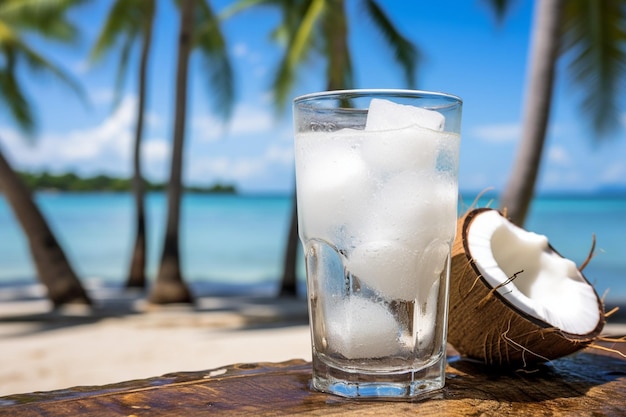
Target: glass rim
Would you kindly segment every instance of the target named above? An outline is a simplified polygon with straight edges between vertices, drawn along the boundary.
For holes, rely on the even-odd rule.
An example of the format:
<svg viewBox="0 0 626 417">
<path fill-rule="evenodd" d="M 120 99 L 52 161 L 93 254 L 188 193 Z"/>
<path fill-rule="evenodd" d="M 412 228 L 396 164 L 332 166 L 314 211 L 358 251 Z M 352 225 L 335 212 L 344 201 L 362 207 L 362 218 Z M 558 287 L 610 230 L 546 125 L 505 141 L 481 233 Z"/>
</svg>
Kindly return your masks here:
<svg viewBox="0 0 626 417">
<path fill-rule="evenodd" d="M 293 105 L 314 99 L 323 98 L 330 98 L 342 96 L 354 97 L 377 96 L 386 95 L 390 96 L 394 95 L 399 96 L 419 98 L 440 98 L 449 100 L 462 105 L 463 101 L 459 96 L 439 91 L 434 91 L 410 89 L 357 89 L 335 90 L 322 91 L 304 94 L 293 98 Z"/>
</svg>

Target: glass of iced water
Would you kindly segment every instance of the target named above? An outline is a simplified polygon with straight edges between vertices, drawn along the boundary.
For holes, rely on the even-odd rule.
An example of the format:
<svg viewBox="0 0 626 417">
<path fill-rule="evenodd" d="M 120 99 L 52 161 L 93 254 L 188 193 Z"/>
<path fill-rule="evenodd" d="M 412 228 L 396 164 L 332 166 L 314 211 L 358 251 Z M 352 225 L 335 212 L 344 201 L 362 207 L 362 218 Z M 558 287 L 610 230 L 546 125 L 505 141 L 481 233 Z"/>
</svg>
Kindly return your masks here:
<svg viewBox="0 0 626 417">
<path fill-rule="evenodd" d="M 455 235 L 457 215 L 459 151 L 462 100 L 449 94 L 407 90 L 348 90 L 314 93 L 294 99 L 295 154 L 299 232 L 305 252 L 313 363 L 313 387 L 318 390 L 352 398 L 413 399 L 432 394 L 443 387 L 445 376 L 448 291 L 450 252 Z"/>
</svg>

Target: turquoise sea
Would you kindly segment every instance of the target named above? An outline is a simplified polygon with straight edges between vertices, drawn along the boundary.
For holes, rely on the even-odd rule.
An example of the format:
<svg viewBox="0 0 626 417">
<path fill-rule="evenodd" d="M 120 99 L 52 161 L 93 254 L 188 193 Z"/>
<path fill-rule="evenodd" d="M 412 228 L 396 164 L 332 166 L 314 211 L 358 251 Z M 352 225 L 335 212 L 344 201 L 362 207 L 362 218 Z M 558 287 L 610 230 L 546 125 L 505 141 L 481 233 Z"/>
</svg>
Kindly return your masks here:
<svg viewBox="0 0 626 417">
<path fill-rule="evenodd" d="M 186 280 L 195 288 L 209 293 L 273 293 L 278 287 L 291 204 L 289 196 L 246 195 L 215 195 L 187 194 L 183 201 L 181 243 L 183 272 Z M 36 199 L 81 279 L 88 284 L 123 285 L 128 264 L 133 236 L 133 205 L 131 195 L 126 193 L 38 193 Z M 626 301 L 626 246 L 622 240 L 626 235 L 626 197 L 541 197 L 534 201 L 526 229 L 548 236 L 555 249 L 578 264 L 586 260 L 594 233 L 597 238 L 596 255 L 584 272 L 601 296 L 607 291 L 606 299 L 612 301 Z M 0 286 L 36 283 L 26 241 L 8 206 L 0 195 Z M 153 279 L 157 268 L 165 215 L 166 197 L 161 193 L 149 194 L 147 201 L 149 225 L 149 256 L 148 275 Z M 466 207 L 472 203 L 474 196 L 464 196 L 461 206 Z M 478 206 L 485 206 L 490 202 L 483 198 Z"/>
</svg>

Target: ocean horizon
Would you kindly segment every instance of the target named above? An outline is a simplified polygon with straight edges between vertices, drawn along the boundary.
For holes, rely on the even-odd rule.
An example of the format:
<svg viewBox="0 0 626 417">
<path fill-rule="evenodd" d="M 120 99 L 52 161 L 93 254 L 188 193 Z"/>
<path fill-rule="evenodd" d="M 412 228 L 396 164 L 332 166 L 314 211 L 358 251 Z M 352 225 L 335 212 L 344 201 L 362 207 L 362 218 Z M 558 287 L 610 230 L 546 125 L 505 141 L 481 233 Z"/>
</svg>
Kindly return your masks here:
<svg viewBox="0 0 626 417">
<path fill-rule="evenodd" d="M 206 194 L 186 193 L 183 198 L 181 228 L 181 263 L 184 277 L 193 290 L 208 294 L 275 294 L 279 286 L 291 210 L 291 196 L 282 194 Z M 626 231 L 626 195 L 610 192 L 599 194 L 565 194 L 540 196 L 533 201 L 525 229 L 545 235 L 556 250 L 579 265 L 587 258 L 594 234 L 597 241 L 595 255 L 584 271 L 585 276 L 594 286 L 599 295 L 610 302 L 626 301 L 626 247 L 621 243 Z M 37 192 L 36 200 L 64 249 L 78 276 L 87 288 L 95 286 L 124 286 L 134 235 L 134 207 L 131 193 L 97 193 Z M 0 287 L 37 285 L 37 281 L 25 238 L 9 207 L 0 194 Z M 147 276 L 149 280 L 154 279 L 157 270 L 166 213 L 166 195 L 160 191 L 147 194 L 148 248 Z M 461 192 L 460 211 L 464 211 L 475 201 L 476 193 Z M 478 207 L 498 207 L 494 196 L 485 195 L 477 203 Z M 304 266 L 300 261 L 299 286 L 304 292 Z"/>
</svg>

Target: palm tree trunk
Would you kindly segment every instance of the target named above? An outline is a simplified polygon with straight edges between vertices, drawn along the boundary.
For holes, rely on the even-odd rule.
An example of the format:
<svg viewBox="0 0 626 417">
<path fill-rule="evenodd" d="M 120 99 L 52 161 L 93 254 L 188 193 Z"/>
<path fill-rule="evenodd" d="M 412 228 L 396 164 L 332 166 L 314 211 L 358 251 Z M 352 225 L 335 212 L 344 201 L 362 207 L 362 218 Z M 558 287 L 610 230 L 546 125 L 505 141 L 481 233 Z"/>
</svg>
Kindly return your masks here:
<svg viewBox="0 0 626 417">
<path fill-rule="evenodd" d="M 91 301 L 82 286 L 64 253 L 42 214 L 34 202 L 30 191 L 11 167 L 0 150 L 0 189 L 3 193 L 25 233 L 28 240 L 32 257 L 40 280 L 46 288 L 48 297 L 56 308 L 66 304 L 77 304 L 92 305 Z"/>
<path fill-rule="evenodd" d="M 292 198 L 292 208 L 290 224 L 285 252 L 285 256 L 283 264 L 283 271 L 281 281 L 281 286 L 279 295 L 282 297 L 293 297 L 297 296 L 297 264 L 298 244 L 299 240 L 298 233 L 297 202 L 295 191 Z"/>
<path fill-rule="evenodd" d="M 344 0 L 329 0 L 327 6 L 328 10 L 325 16 L 325 21 L 324 30 L 328 32 L 327 39 L 328 39 L 327 52 L 328 61 L 327 70 L 327 89 L 331 90 L 348 89 L 352 88 L 352 80 L 348 78 L 348 74 L 352 73 L 351 69 L 350 54 L 347 42 L 348 32 L 348 24 L 346 16 Z"/>
<path fill-rule="evenodd" d="M 167 221 L 163 249 L 157 278 L 149 298 L 150 302 L 157 304 L 180 303 L 192 303 L 193 299 L 182 277 L 180 265 L 179 237 L 182 184 L 183 144 L 184 146 L 187 91 L 188 67 L 190 53 L 192 46 L 192 27 L 194 0 L 183 0 L 181 7 L 181 18 L 177 62 L 176 85 L 175 118 L 173 137 L 173 145 L 170 178 L 168 185 Z"/>
<path fill-rule="evenodd" d="M 550 113 L 552 98 L 555 70 L 559 49 L 559 33 L 564 4 L 563 0 L 542 0 L 535 2 L 535 7 L 531 51 L 532 51 L 527 93 L 524 111 L 522 137 L 511 174 L 500 201 L 500 206 L 507 214 L 513 222 L 520 226 L 524 224 L 533 196 L 540 165 Z"/>
<path fill-rule="evenodd" d="M 135 202 L 136 226 L 135 242 L 132 255 L 129 273 L 126 285 L 129 288 L 145 288 L 146 284 L 145 265 L 146 267 L 146 226 L 144 181 L 141 168 L 141 145 L 143 133 L 144 117 L 146 97 L 147 67 L 152 38 L 152 32 L 153 20 L 152 15 L 146 23 L 143 40 L 139 72 L 138 103 L 137 125 L 136 125 L 133 155 L 133 193 Z"/>
</svg>

